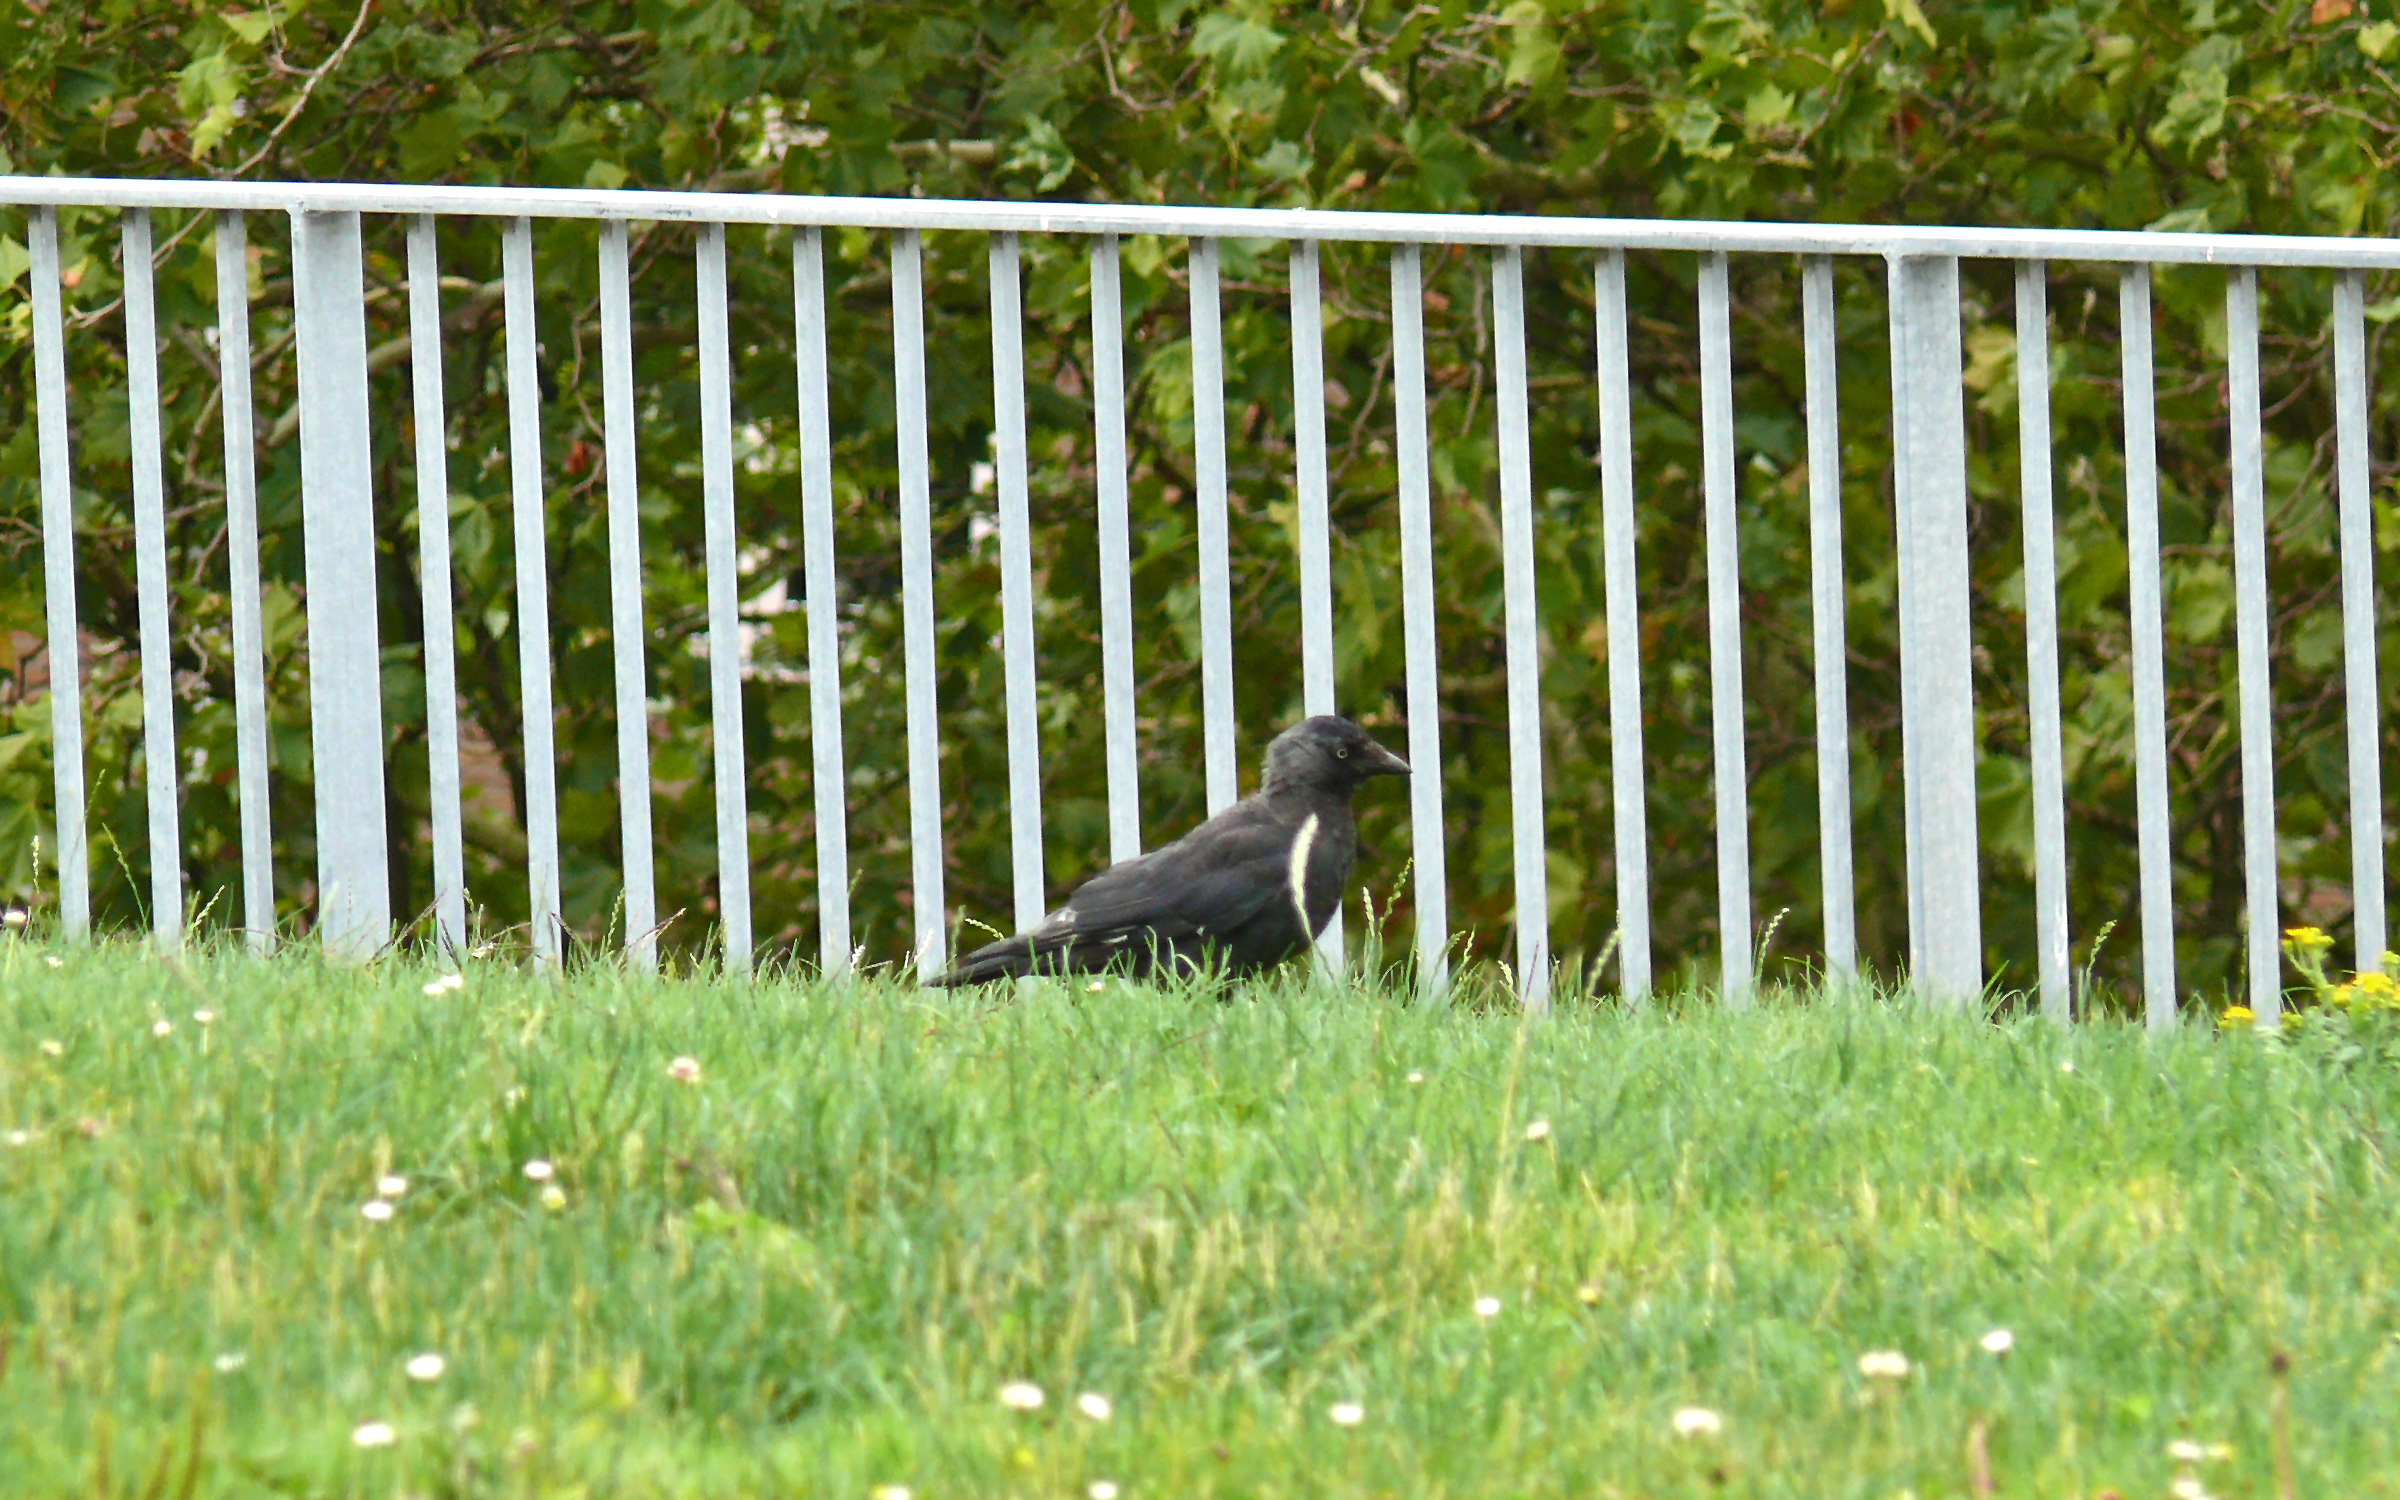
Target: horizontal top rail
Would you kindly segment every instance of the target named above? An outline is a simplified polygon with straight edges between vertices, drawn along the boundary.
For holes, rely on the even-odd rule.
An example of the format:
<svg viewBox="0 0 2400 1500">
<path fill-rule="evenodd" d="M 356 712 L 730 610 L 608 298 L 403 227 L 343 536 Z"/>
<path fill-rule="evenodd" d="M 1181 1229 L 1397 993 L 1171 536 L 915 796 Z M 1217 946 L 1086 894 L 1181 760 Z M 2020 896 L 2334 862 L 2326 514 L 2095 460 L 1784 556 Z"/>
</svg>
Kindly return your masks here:
<svg viewBox="0 0 2400 1500">
<path fill-rule="evenodd" d="M 2400 239 L 1909 226 L 1777 224 L 1536 216 L 1454 215 L 1297 209 L 1043 203 L 636 190 L 272 183 L 0 176 L 0 203 L 29 207 L 157 208 L 567 218 L 1050 234 L 1152 234 L 1304 240 L 1811 254 L 1914 255 L 1973 258 L 2367 269 L 2400 268 Z"/>
</svg>

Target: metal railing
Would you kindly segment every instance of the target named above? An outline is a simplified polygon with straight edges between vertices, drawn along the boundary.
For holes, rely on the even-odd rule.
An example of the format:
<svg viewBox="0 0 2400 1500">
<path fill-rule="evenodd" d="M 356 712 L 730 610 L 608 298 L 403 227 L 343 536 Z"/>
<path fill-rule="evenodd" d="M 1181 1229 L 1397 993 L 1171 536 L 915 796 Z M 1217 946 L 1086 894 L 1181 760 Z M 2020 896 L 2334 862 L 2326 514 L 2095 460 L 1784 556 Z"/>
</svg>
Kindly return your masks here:
<svg viewBox="0 0 2400 1500">
<path fill-rule="evenodd" d="M 573 190 L 0 179 L 0 201 L 28 209 L 49 640 L 77 640 L 67 393 L 56 208 L 122 209 L 145 749 L 152 766 L 175 764 L 149 210 L 215 210 L 246 928 L 262 946 L 273 926 L 246 303 L 245 214 L 287 215 L 292 239 L 317 827 L 319 927 L 329 947 L 371 951 L 389 934 L 360 215 L 406 215 L 411 336 L 417 350 L 440 346 L 437 223 L 444 215 L 502 220 L 507 383 L 521 642 L 548 642 L 532 221 L 536 216 L 599 220 L 605 463 L 623 833 L 624 923 L 635 964 L 655 963 L 627 227 L 632 220 L 697 224 L 705 564 L 717 799 L 718 896 L 729 965 L 744 968 L 751 947 L 738 630 L 725 225 L 782 225 L 793 235 L 804 567 L 812 601 L 834 593 L 823 229 L 888 232 L 895 368 L 914 962 L 934 972 L 944 953 L 921 233 L 954 229 L 988 234 L 1014 915 L 1028 925 L 1044 911 L 1018 236 L 1089 236 L 1109 842 L 1112 859 L 1139 852 L 1119 237 L 1188 236 L 1206 802 L 1213 813 L 1237 795 L 1218 240 L 1231 235 L 1289 241 L 1305 711 L 1335 711 L 1332 587 L 1317 247 L 1324 241 L 1389 245 L 1408 756 L 1440 765 L 1420 247 L 1460 245 L 1491 251 L 1515 899 L 1514 979 L 1523 1002 L 1547 1005 L 1550 965 L 1530 454 L 1523 251 L 1550 246 L 1593 254 L 1616 900 L 1623 990 L 1644 997 L 1652 985 L 1624 259 L 1629 250 L 1698 255 L 1702 454 L 1722 977 L 1730 999 L 1754 986 L 1736 533 L 1728 255 L 1802 256 L 1815 700 L 1826 969 L 1856 972 L 1832 256 L 1881 256 L 1889 263 L 1910 968 L 1928 994 L 1963 1002 L 1983 986 L 1959 261 L 2015 262 L 2038 955 L 2043 1010 L 2065 1020 L 2070 1002 L 2045 265 L 2055 259 L 2119 265 L 2144 1009 L 2154 1027 L 2176 1014 L 2149 274 L 2154 264 L 2225 266 L 2249 999 L 2263 1021 L 2280 1009 L 2256 271 L 2263 266 L 2332 269 L 2339 518 L 2357 967 L 2378 968 L 2385 936 L 2363 272 L 2400 267 L 2400 240 L 1347 213 Z M 852 956 L 847 895 L 838 625 L 830 609 L 807 612 L 822 965 L 845 970 Z M 436 928 L 445 945 L 466 935 L 457 724 L 449 610 L 425 609 Z M 533 949 L 554 963 L 562 951 L 550 671 L 545 649 L 520 652 Z M 75 654 L 52 652 L 58 867 L 63 928 L 88 929 L 81 707 Z M 428 601 L 451 597 L 439 359 L 414 360 L 421 579 Z M 1410 813 L 1419 976 L 1443 982 L 1447 931 L 1442 788 L 1436 775 L 1412 777 Z M 156 939 L 179 942 L 183 908 L 178 860 L 154 859 Z M 176 782 L 149 778 L 150 848 L 178 849 Z"/>
</svg>

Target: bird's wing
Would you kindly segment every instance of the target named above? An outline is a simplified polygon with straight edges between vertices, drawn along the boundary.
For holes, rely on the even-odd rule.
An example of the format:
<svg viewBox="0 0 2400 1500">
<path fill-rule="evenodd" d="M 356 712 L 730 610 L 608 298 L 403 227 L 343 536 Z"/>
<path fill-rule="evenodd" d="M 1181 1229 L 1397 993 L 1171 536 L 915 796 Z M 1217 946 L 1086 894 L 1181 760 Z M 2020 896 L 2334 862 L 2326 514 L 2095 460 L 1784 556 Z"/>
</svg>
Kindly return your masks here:
<svg viewBox="0 0 2400 1500">
<path fill-rule="evenodd" d="M 1068 902 L 1028 935 L 1037 953 L 1144 935 L 1156 938 L 1205 937 L 1235 929 L 1274 901 L 1288 899 L 1290 830 L 1255 809 L 1236 807 L 1179 841 L 1140 858 L 1113 866 L 1077 889 Z"/>
</svg>

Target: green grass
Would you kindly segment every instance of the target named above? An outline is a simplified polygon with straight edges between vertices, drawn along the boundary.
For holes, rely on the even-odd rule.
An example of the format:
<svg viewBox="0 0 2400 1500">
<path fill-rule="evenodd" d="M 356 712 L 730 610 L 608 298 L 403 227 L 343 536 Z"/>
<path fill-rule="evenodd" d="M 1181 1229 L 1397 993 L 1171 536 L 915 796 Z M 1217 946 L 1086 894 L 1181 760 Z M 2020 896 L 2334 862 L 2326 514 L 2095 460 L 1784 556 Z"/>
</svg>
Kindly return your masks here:
<svg viewBox="0 0 2400 1500">
<path fill-rule="evenodd" d="M 1897 1001 L 1819 996 L 1733 1013 L 1705 1004 L 1567 1012 L 1543 1024 L 1289 982 L 1213 997 L 1120 988 L 948 997 L 873 985 L 633 981 L 603 969 L 556 981 L 476 966 L 460 992 L 426 996 L 427 970 L 199 954 L 178 969 L 125 946 L 59 955 L 0 940 L 0 1131 L 0 1258 L 0 1471 L 10 1494 L 181 1493 L 197 1432 L 196 1493 L 722 1495 L 1079 1495 L 1108 1478 L 1126 1495 L 1968 1495 L 1970 1430 L 1981 1422 L 2000 1494 L 2163 1496 L 2179 1436 L 2235 1447 L 2203 1476 L 2217 1495 L 2276 1495 L 2270 1409 L 2285 1400 L 2301 1495 L 2396 1492 L 2395 1076 L 2322 1047 L 1936 1016 Z M 1897 1348 L 1916 1368 L 1897 1384 L 1862 1377 L 1858 1356 Z M 383 1172 L 410 1179 L 388 1224 L 361 1218 Z M 1722 1414 L 1720 1437 L 1677 1438 L 1669 1422 L 1687 1404 Z M 553 1161 L 564 1207 L 545 1209 L 523 1163 Z M 1021 1378 L 1049 1396 L 1030 1416 L 996 1399 Z M 402 1371 L 423 1350 L 449 1366 L 428 1385 Z M 388 1449 L 353 1445 L 367 1421 L 397 1430 Z M 1996 1327 L 2017 1339 L 2005 1362 L 1976 1347 Z M 1084 1390 L 1114 1403 L 1105 1423 L 1074 1411 Z M 676 1055 L 700 1061 L 697 1085 L 668 1078 Z"/>
</svg>

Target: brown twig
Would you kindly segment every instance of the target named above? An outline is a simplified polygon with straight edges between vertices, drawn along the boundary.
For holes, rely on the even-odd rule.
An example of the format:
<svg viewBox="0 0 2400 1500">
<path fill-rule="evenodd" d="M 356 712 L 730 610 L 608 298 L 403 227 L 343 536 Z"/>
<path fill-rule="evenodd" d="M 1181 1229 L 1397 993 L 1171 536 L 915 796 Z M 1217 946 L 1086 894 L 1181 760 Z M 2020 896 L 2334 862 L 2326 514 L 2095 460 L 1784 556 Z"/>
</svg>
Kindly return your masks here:
<svg viewBox="0 0 2400 1500">
<path fill-rule="evenodd" d="M 318 86 L 344 59 L 361 34 L 376 0 L 362 0 L 362 4 L 350 30 L 334 53 L 307 76 L 296 99 L 259 148 L 227 175 L 237 178 L 243 176 L 263 161 L 307 104 Z"/>
</svg>

